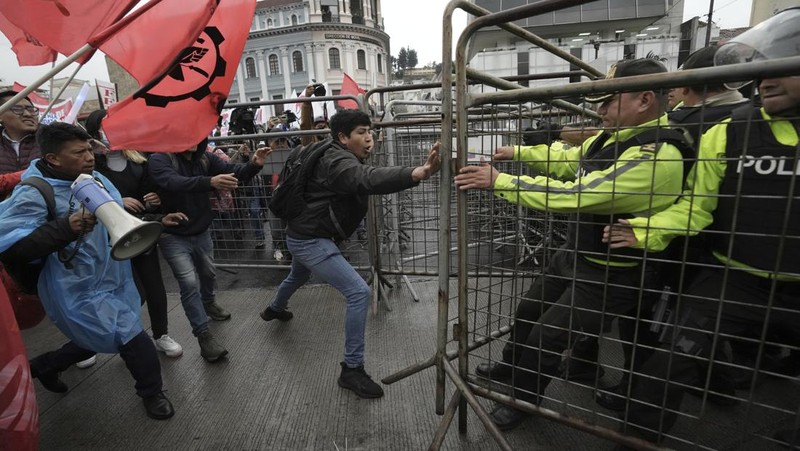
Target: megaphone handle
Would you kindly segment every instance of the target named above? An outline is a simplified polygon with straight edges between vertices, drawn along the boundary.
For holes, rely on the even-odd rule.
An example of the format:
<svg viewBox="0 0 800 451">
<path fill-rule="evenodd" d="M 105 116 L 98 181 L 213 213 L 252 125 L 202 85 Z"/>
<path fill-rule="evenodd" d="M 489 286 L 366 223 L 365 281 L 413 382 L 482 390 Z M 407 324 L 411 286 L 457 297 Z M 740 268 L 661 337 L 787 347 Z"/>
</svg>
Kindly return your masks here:
<svg viewBox="0 0 800 451">
<path fill-rule="evenodd" d="M 59 261 L 64 264 L 65 268 L 70 269 L 74 268 L 71 263 L 79 251 L 83 243 L 86 232 L 85 233 L 86 224 L 82 214 L 81 224 L 82 226 L 77 238 L 75 245 L 71 253 L 68 256 L 66 249 L 59 250 L 58 255 Z M 73 208 L 72 196 L 71 195 L 70 203 L 70 207 L 68 211 L 68 217 L 74 213 Z M 85 211 L 85 207 L 81 206 L 81 209 Z"/>
</svg>

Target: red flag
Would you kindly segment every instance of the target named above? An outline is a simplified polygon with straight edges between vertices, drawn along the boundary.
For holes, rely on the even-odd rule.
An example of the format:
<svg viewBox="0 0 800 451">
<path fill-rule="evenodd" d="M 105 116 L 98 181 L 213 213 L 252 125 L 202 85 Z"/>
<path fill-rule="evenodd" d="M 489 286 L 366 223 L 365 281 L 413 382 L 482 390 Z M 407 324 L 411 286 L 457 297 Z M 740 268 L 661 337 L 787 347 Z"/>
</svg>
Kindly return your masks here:
<svg viewBox="0 0 800 451">
<path fill-rule="evenodd" d="M 193 147 L 208 135 L 209 130 L 213 129 L 231 87 L 249 31 L 255 9 L 256 0 L 226 0 L 220 3 L 207 25 L 191 46 L 173 51 L 174 61 L 171 65 L 163 67 L 159 76 L 149 81 L 137 92 L 109 108 L 107 117 L 103 122 L 104 131 L 114 149 L 130 149 L 161 152 L 179 152 Z M 179 22 L 174 17 L 169 25 L 141 37 L 165 42 L 160 32 L 173 29 L 184 31 L 193 24 Z"/>
<path fill-rule="evenodd" d="M 364 89 L 359 86 L 357 82 L 352 79 L 348 74 L 344 73 L 343 81 L 341 86 L 340 95 L 357 95 L 367 93 Z M 359 107 L 356 101 L 350 100 L 340 100 L 337 102 L 339 107 L 351 109 L 358 109 Z"/>
<path fill-rule="evenodd" d="M 106 28 L 121 18 L 137 4 L 140 0 L 25 0 L 24 4 L 18 0 L 0 0 L 0 13 L 6 17 L 9 22 L 24 32 L 35 41 L 65 55 L 70 55 L 87 43 L 90 37 Z M 9 36 L 10 30 L 2 28 L 3 33 Z M 83 61 L 87 60 L 91 53 L 82 57 Z"/>
<path fill-rule="evenodd" d="M 39 43 L 36 39 L 29 35 L 19 28 L 14 25 L 0 12 L 0 29 L 11 43 L 13 52 L 16 54 L 18 62 L 20 66 L 37 66 L 55 61 L 56 57 L 56 52 L 52 49 Z"/>
<path fill-rule="evenodd" d="M 211 19 L 219 0 L 163 0 L 115 33 L 98 48 L 119 64 L 137 80 L 141 86 L 159 76 L 166 68 L 171 66 L 180 52 L 193 50 L 192 45 Z"/>
<path fill-rule="evenodd" d="M 24 450 L 37 450 L 39 432 L 38 409 L 35 396 L 35 388 L 31 374 L 25 347 L 10 299 L 4 287 L 0 287 L 0 343 L 4 344 L 0 348 L 0 443 L 13 449 Z"/>
</svg>

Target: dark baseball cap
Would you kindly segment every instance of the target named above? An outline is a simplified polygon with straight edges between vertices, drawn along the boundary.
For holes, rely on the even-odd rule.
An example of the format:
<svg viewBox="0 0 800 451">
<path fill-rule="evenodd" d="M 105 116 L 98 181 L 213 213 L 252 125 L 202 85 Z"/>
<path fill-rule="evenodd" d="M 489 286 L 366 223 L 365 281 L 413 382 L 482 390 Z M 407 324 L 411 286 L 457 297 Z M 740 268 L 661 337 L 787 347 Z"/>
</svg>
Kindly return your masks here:
<svg viewBox="0 0 800 451">
<path fill-rule="evenodd" d="M 717 46 L 709 46 L 700 49 L 690 54 L 681 67 L 682 70 L 687 70 L 701 68 L 714 67 L 714 57 L 718 48 Z"/>
<path fill-rule="evenodd" d="M 640 59 L 622 60 L 612 65 L 604 79 L 614 79 L 626 77 L 652 74 L 668 72 L 666 68 L 661 62 L 651 58 L 638 58 Z M 597 94 L 591 96 L 586 96 L 585 101 L 593 103 L 600 103 L 614 96 L 616 92 Z"/>
</svg>

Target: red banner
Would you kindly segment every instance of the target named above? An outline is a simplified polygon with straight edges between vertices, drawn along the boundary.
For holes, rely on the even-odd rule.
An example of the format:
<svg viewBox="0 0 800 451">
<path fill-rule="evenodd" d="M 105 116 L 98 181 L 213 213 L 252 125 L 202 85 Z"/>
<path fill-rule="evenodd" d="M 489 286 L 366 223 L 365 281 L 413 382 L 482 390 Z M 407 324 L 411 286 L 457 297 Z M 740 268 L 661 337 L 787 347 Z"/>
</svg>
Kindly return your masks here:
<svg viewBox="0 0 800 451">
<path fill-rule="evenodd" d="M 44 124 L 48 124 L 55 121 L 63 121 L 64 119 L 71 110 L 73 105 L 73 99 L 68 99 L 56 104 L 55 104 L 46 117 L 40 119 L 40 122 Z M 49 100 L 43 97 L 34 91 L 28 94 L 27 96 L 39 111 L 40 116 L 46 111 L 49 104 Z M 25 89 L 25 86 L 15 82 L 13 88 L 14 92 L 20 92 Z"/>
<path fill-rule="evenodd" d="M 343 81 L 341 86 L 340 95 L 352 95 L 356 96 L 360 94 L 366 94 L 365 90 L 359 86 L 357 82 L 352 79 L 348 74 L 344 73 Z M 340 107 L 350 109 L 358 109 L 359 107 L 356 101 L 350 100 L 340 100 L 337 102 Z"/>
<path fill-rule="evenodd" d="M 21 451 L 26 450 L 35 451 L 38 446 L 39 425 L 38 420 L 38 409 L 35 396 L 35 391 L 26 352 L 14 314 L 4 287 L 0 286 L 0 354 L 0 447 Z"/>
<path fill-rule="evenodd" d="M 20 66 L 37 66 L 55 61 L 57 53 L 52 49 L 40 43 L 34 38 L 22 30 L 11 23 L 4 15 L 0 13 L 0 29 L 10 42 L 12 46 L 12 51 L 16 54 L 17 60 Z"/>
<path fill-rule="evenodd" d="M 140 86 L 146 84 L 163 73 L 164 69 L 174 64 L 177 58 L 186 57 L 188 64 L 184 67 L 192 69 L 191 63 L 197 60 L 204 48 L 192 45 L 211 19 L 219 0 L 163 0 L 115 33 L 99 47 L 104 53 L 118 63 L 139 82 Z"/>
<path fill-rule="evenodd" d="M 255 0 L 224 0 L 219 4 L 209 22 L 191 45 L 184 47 L 165 45 L 163 33 L 169 30 L 176 30 L 184 33 L 196 25 L 171 17 L 164 17 L 163 23 L 148 35 L 141 37 L 155 40 L 161 48 L 168 47 L 172 49 L 173 63 L 162 67 L 158 77 L 149 81 L 137 92 L 109 108 L 109 115 L 103 122 L 103 127 L 113 149 L 131 149 L 160 152 L 180 152 L 193 147 L 208 135 L 209 131 L 214 128 L 233 81 L 249 31 L 255 8 Z M 142 79 L 141 74 L 131 74 L 138 79 Z M 158 61 L 164 61 L 164 57 L 157 57 Z"/>
<path fill-rule="evenodd" d="M 137 4 L 140 0 L 25 0 L 24 5 L 18 0 L 0 0 L 0 14 L 4 15 L 10 23 L 21 30 L 29 37 L 28 41 L 38 43 L 65 55 L 70 55 L 87 43 L 88 39 L 121 18 Z M 81 59 L 85 61 L 92 54 L 88 54 Z M 8 36 L 9 31 L 5 28 L 1 30 Z"/>
</svg>

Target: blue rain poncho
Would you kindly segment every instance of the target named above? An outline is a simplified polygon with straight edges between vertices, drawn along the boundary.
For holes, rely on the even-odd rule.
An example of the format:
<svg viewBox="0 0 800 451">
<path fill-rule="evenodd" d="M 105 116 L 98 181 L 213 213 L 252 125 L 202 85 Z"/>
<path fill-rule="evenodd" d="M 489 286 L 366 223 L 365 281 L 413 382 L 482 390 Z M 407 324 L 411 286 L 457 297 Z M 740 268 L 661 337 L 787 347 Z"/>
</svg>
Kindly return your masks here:
<svg viewBox="0 0 800 451">
<path fill-rule="evenodd" d="M 48 317 L 68 338 L 83 348 L 97 352 L 116 353 L 121 346 L 143 331 L 140 314 L 140 298 L 135 286 L 129 261 L 116 261 L 111 258 L 108 232 L 104 225 L 98 221 L 92 232 L 79 239 L 80 246 L 68 269 L 58 258 L 58 251 L 46 256 L 38 282 L 38 293 Z M 0 253 L 4 251 L 48 221 L 45 200 L 35 187 L 21 185 L 16 187 L 11 196 L 0 204 Z M 34 160 L 22 176 L 23 179 L 32 176 L 42 177 L 53 186 L 55 196 L 57 217 L 68 216 L 71 201 L 73 212 L 81 208 L 79 201 L 71 196 L 70 181 L 44 177 L 36 166 L 38 160 Z M 117 202 L 121 204 L 121 196 L 112 183 L 98 172 L 93 172 L 93 176 L 102 182 Z M 73 241 L 66 246 L 67 255 L 71 255 L 78 241 Z"/>
</svg>

